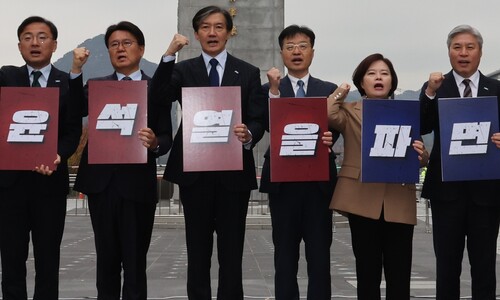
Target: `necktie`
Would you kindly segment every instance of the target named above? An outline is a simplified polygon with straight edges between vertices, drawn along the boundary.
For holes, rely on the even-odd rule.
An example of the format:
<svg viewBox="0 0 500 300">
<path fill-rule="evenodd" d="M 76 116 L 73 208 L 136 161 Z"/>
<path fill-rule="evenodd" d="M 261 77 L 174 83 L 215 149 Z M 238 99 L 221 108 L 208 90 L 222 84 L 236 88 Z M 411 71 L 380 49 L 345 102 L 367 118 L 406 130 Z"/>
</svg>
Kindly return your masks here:
<svg viewBox="0 0 500 300">
<path fill-rule="evenodd" d="M 41 87 L 40 83 L 39 82 L 39 78 L 41 77 L 42 73 L 41 71 L 32 71 L 33 79 L 32 85 L 30 86 L 35 87 Z"/>
<path fill-rule="evenodd" d="M 219 86 L 219 75 L 216 68 L 218 64 L 218 61 L 214 58 L 213 57 L 210 61 L 211 67 L 209 74 L 210 86 Z"/>
<path fill-rule="evenodd" d="M 469 82 L 470 84 L 470 80 L 469 79 L 465 79 L 464 78 L 463 83 L 465 86 L 465 87 L 463 95 L 464 99 L 466 97 L 472 97 L 472 93 L 471 88 Z"/>
<path fill-rule="evenodd" d="M 132 79 L 128 76 L 123 77 L 121 80 L 124 81 L 131 81 Z"/>
<path fill-rule="evenodd" d="M 302 80 L 298 80 L 297 84 L 299 87 L 296 93 L 296 97 L 305 97 L 305 92 L 303 86 L 304 86 L 304 82 Z"/>
</svg>

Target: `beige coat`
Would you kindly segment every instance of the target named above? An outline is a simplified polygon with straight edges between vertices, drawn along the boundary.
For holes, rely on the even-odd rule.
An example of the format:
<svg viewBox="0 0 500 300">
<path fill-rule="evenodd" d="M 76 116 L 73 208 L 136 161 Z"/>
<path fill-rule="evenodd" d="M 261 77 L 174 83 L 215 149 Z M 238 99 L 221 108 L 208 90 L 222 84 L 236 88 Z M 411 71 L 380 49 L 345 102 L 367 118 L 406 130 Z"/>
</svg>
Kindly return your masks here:
<svg viewBox="0 0 500 300">
<path fill-rule="evenodd" d="M 416 192 L 414 184 L 376 183 L 364 183 L 360 182 L 361 168 L 361 139 L 362 101 L 345 103 L 341 99 L 336 100 L 331 95 L 328 99 L 328 113 L 330 126 L 342 133 L 344 140 L 344 158 L 330 206 L 333 209 L 342 213 L 351 213 L 373 219 L 379 219 L 383 208 L 385 221 L 409 224 L 416 224 Z"/>
</svg>

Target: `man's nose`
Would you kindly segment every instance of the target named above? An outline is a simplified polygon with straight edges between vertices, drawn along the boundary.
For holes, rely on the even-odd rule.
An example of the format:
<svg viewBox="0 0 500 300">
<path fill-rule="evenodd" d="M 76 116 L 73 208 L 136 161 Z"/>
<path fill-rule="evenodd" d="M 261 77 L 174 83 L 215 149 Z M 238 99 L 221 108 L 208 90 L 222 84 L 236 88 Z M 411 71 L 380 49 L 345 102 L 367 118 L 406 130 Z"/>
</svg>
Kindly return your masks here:
<svg viewBox="0 0 500 300">
<path fill-rule="evenodd" d="M 117 50 L 121 51 L 119 50 L 124 50 L 125 48 L 124 44 L 122 43 L 124 42 L 121 42 L 119 43 L 118 44 Z"/>
<path fill-rule="evenodd" d="M 209 31 L 209 35 L 211 35 L 211 36 L 216 34 L 216 30 L 215 26 L 211 26 Z"/>
<path fill-rule="evenodd" d="M 31 42 L 32 45 L 39 45 L 41 44 L 38 38 L 39 37 L 34 36 Z"/>
</svg>

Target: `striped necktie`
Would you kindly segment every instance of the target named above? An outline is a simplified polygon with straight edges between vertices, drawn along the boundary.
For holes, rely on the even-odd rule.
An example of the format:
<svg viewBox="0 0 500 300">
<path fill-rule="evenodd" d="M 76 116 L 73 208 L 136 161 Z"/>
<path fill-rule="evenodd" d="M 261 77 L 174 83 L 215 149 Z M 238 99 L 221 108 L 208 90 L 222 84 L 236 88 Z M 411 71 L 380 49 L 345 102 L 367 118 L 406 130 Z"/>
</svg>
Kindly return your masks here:
<svg viewBox="0 0 500 300">
<path fill-rule="evenodd" d="M 469 79 L 465 79 L 464 78 L 463 83 L 465 86 L 465 87 L 463 95 L 464 99 L 466 97 L 472 97 L 472 93 L 470 85 L 470 81 Z"/>
</svg>

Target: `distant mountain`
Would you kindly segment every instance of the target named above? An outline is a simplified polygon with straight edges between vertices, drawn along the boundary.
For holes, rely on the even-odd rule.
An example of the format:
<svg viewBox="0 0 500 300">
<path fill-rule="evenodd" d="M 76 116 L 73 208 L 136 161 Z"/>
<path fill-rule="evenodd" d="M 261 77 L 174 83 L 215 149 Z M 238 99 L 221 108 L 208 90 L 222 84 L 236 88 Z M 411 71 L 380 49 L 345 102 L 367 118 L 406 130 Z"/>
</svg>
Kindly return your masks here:
<svg viewBox="0 0 500 300">
<path fill-rule="evenodd" d="M 395 99 L 408 100 L 419 100 L 420 90 L 414 90 L 416 91 L 409 90 L 405 90 L 407 91 L 403 91 L 401 94 L 397 94 L 395 95 Z"/>
<path fill-rule="evenodd" d="M 395 99 L 406 100 L 418 100 L 420 92 L 420 90 L 413 91 L 411 90 L 407 90 L 400 93 L 395 92 Z M 350 91 L 347 97 L 346 98 L 346 102 L 348 102 L 357 101 L 361 99 L 360 93 L 356 90 L 353 91 Z"/>
<path fill-rule="evenodd" d="M 110 62 L 108 51 L 104 43 L 104 34 L 101 34 L 85 41 L 77 47 L 85 47 L 90 50 L 91 54 L 83 69 L 84 83 L 90 78 L 106 76 L 112 73 L 113 69 Z M 57 67 L 57 68 L 64 71 L 69 72 L 71 68 L 73 57 L 73 53 L 71 50 L 53 64 Z M 140 64 L 141 68 L 147 75 L 152 76 L 157 68 L 157 64 L 148 61 L 144 59 L 142 59 Z"/>
<path fill-rule="evenodd" d="M 356 90 L 352 91 L 350 91 L 347 96 L 345 100 L 346 102 L 350 102 L 357 101 L 361 99 L 361 97 L 360 93 Z"/>
</svg>

